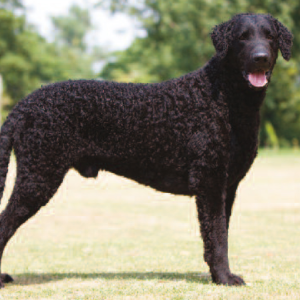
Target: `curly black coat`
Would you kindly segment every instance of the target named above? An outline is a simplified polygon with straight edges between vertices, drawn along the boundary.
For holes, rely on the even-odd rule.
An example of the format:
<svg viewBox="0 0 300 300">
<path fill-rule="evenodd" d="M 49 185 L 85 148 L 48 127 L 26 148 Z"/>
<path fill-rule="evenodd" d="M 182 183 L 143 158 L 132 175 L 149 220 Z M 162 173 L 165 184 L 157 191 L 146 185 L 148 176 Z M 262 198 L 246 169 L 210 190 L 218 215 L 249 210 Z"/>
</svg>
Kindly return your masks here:
<svg viewBox="0 0 300 300">
<path fill-rule="evenodd" d="M 263 101 L 268 83 L 280 48 L 284 58 L 289 59 L 293 36 L 280 22 L 268 15 L 240 14 L 214 28 L 211 36 L 217 53 L 203 68 L 179 78 L 156 84 L 132 84 L 86 80 L 62 82 L 43 87 L 34 92 L 18 103 L 2 126 L 0 140 L 0 191 L 3 192 L 11 148 L 15 151 L 17 162 L 17 177 L 14 190 L 7 206 L 0 216 L 0 258 L 6 244 L 21 224 L 35 214 L 56 192 L 68 170 L 73 167 L 86 177 L 96 177 L 100 169 L 113 172 L 165 192 L 195 196 L 197 205 L 205 251 L 204 257 L 209 266 L 214 282 L 231 285 L 244 284 L 243 280 L 230 272 L 228 260 L 228 225 L 236 190 L 240 181 L 249 169 L 256 155 L 259 124 L 259 109 Z M 0 285 L 13 279 L 8 274 L 1 274 Z"/>
</svg>

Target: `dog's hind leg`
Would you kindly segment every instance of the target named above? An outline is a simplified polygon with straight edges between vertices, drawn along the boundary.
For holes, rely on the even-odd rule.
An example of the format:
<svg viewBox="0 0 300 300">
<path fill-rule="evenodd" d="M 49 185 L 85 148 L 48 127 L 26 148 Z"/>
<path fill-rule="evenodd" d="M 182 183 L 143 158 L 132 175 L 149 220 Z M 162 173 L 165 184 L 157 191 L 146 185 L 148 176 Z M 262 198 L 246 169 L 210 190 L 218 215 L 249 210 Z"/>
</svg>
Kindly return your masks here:
<svg viewBox="0 0 300 300">
<path fill-rule="evenodd" d="M 15 186 L 12 194 L 6 207 L 0 216 L 0 265 L 5 246 L 20 226 L 24 223 L 31 217 L 36 214 L 41 207 L 47 204 L 50 199 L 57 190 L 61 183 L 66 172 L 59 171 L 52 174 L 37 174 L 24 169 L 22 171 L 18 171 Z M 0 287 L 4 286 L 3 284 L 14 280 L 7 274 L 1 273 L 0 278 Z M 18 168 L 19 170 L 19 163 Z"/>
</svg>

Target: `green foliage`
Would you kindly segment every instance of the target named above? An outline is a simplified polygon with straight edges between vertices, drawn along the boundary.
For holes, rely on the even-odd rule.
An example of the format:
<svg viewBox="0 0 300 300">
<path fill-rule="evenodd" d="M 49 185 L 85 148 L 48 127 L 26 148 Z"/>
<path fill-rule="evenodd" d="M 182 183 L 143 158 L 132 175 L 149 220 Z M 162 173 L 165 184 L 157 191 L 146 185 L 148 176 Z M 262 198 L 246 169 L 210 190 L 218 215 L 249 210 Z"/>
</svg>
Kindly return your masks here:
<svg viewBox="0 0 300 300">
<path fill-rule="evenodd" d="M 23 16 L 17 17 L 10 11 L 4 9 L 0 9 L 0 71 L 4 79 L 7 94 L 13 99 L 19 100 L 22 97 L 36 86 L 36 76 L 43 71 L 37 72 L 36 68 L 39 63 L 42 63 L 39 55 L 35 56 L 37 46 L 41 50 L 40 44 L 45 43 L 43 39 L 36 34 L 31 29 L 26 27 L 25 19 Z"/>
<path fill-rule="evenodd" d="M 49 43 L 37 33 L 33 27 L 27 24 L 25 15 L 17 14 L 11 9 L 0 8 L 0 72 L 4 79 L 5 92 L 9 100 L 6 104 L 6 109 L 10 109 L 17 102 L 42 84 L 70 79 L 89 78 L 93 78 L 95 75 L 92 69 L 92 65 L 95 60 L 95 56 L 84 51 L 85 47 L 84 38 L 88 31 L 91 27 L 88 12 L 77 7 L 73 6 L 70 10 L 70 16 L 60 16 L 55 19 L 57 37 L 57 41 L 53 43 Z M 77 16 L 76 24 L 70 23 L 72 29 L 70 35 L 66 25 L 68 21 Z M 12 5 L 18 1 L 7 1 Z"/>
<path fill-rule="evenodd" d="M 266 140 L 268 144 L 267 145 L 273 148 L 278 148 L 279 144 L 277 136 L 273 126 L 272 125 L 269 121 L 266 121 L 265 124 L 265 131 L 267 135 L 267 140 Z"/>
<path fill-rule="evenodd" d="M 8 9 L 12 10 L 17 9 L 23 9 L 24 7 L 20 0 L 0 0 L 0 8 Z"/>
<path fill-rule="evenodd" d="M 213 26 L 228 19 L 235 14 L 241 12 L 270 13 L 286 25 L 295 35 L 294 45 L 292 53 L 292 60 L 288 63 L 279 58 L 265 102 L 262 113 L 262 130 L 260 136 L 262 146 L 269 144 L 266 124 L 270 124 L 281 145 L 291 145 L 293 139 L 300 140 L 300 100 L 299 77 L 300 45 L 300 4 L 296 1 L 289 0 L 282 2 L 275 0 L 232 0 L 222 1 L 192 0 L 188 1 L 182 0 L 169 1 L 163 0 L 147 0 L 136 2 L 121 0 L 102 0 L 101 5 L 109 6 L 113 12 L 120 11 L 135 17 L 146 32 L 146 38 L 137 38 L 127 50 L 114 54 L 113 61 L 107 64 L 100 75 L 105 79 L 138 82 L 156 82 L 176 77 L 196 69 L 204 65 L 214 53 L 214 49 L 210 40 L 210 33 Z"/>
<path fill-rule="evenodd" d="M 83 51 L 86 50 L 86 45 L 84 39 L 88 31 L 93 28 L 90 19 L 90 15 L 88 10 L 80 8 L 78 5 L 73 5 L 69 10 L 69 15 L 65 16 L 52 17 L 52 21 L 55 28 L 58 34 L 56 34 L 58 43 L 60 43 L 69 47 L 78 48 Z"/>
<path fill-rule="evenodd" d="M 268 134 L 265 130 L 267 122 L 271 124 L 279 138 L 279 142 L 281 146 L 290 146 L 294 138 L 299 140 L 300 134 L 300 90 L 298 86 L 299 77 L 298 70 L 298 63 L 294 60 L 287 62 L 280 58 L 279 58 L 273 74 L 272 83 L 268 91 L 265 102 L 262 108 L 262 120 L 263 122 L 261 132 L 261 140 L 263 146 L 269 144 Z"/>
<path fill-rule="evenodd" d="M 138 69 L 143 71 L 135 72 L 137 78 L 132 81 L 140 81 L 140 74 L 147 73 L 152 80 L 150 81 L 160 81 L 175 77 L 195 69 L 201 65 L 201 61 L 206 61 L 211 55 L 213 51 L 209 36 L 212 25 L 205 22 L 207 11 L 207 4 L 203 1 L 194 0 L 189 2 L 181 1 L 172 2 L 172 6 L 168 1 L 146 1 L 146 8 L 131 7 L 128 11 L 136 16 L 142 24 L 147 33 L 147 38 L 137 38 L 130 48 L 125 52 L 117 54 L 117 63 L 123 70 L 130 69 L 130 64 L 136 67 L 139 63 Z M 110 76 L 106 68 L 102 71 L 104 76 Z M 114 63 L 107 65 L 114 66 Z M 146 78 L 143 74 L 141 78 Z"/>
</svg>

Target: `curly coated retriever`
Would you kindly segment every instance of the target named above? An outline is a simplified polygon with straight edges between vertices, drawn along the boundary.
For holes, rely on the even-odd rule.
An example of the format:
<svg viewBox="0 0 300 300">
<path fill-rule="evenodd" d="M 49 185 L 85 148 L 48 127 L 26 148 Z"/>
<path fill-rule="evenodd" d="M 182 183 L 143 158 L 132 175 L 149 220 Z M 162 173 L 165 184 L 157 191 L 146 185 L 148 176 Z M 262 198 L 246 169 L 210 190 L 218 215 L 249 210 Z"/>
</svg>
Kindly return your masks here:
<svg viewBox="0 0 300 300">
<path fill-rule="evenodd" d="M 74 168 L 84 177 L 96 177 L 99 170 L 105 170 L 130 178 L 164 192 L 195 196 L 204 246 L 204 258 L 209 266 L 213 282 L 228 285 L 243 285 L 243 279 L 231 273 L 228 260 L 228 226 L 237 186 L 249 169 L 256 155 L 258 145 L 259 113 L 279 50 L 287 61 L 291 56 L 292 34 L 277 20 L 270 15 L 240 14 L 214 28 L 211 37 L 217 52 L 203 68 L 178 78 L 155 84 L 139 84 L 84 80 L 61 82 L 40 88 L 18 103 L 2 126 L 0 140 L 0 190 L 2 195 L 12 147 L 15 152 L 17 163 L 17 176 L 13 192 L 7 206 L 0 216 L 0 256 L 9 240 L 20 226 L 37 212 L 54 195 L 70 168 Z M 7 274 L 1 273 L 0 285 L 13 279 Z"/>
</svg>

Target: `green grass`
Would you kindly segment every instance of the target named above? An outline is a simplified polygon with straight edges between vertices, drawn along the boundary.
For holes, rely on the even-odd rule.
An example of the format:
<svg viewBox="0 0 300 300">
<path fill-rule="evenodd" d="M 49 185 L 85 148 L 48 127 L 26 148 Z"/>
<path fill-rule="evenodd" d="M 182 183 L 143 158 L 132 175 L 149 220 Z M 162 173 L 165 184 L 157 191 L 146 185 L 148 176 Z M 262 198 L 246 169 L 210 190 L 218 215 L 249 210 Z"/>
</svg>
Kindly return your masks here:
<svg viewBox="0 0 300 300">
<path fill-rule="evenodd" d="M 247 283 L 246 287 L 225 287 L 212 284 L 207 265 L 203 261 L 203 246 L 200 238 L 196 216 L 194 199 L 159 193 L 124 179 L 105 173 L 99 174 L 98 180 L 85 180 L 72 170 L 67 176 L 64 183 L 50 203 L 20 229 L 7 246 L 2 263 L 2 270 L 12 275 L 16 280 L 0 291 L 0 299 L 182 299 L 300 299 L 300 154 L 292 151 L 279 152 L 263 151 L 257 159 L 252 169 L 240 186 L 231 222 L 229 246 L 230 262 L 232 271 L 243 276 Z M 14 175 L 12 171 L 9 175 L 8 186 L 4 196 L 7 199 L 13 183 Z"/>
</svg>

